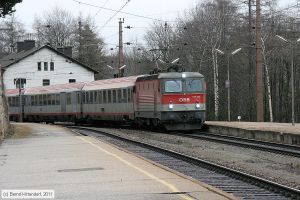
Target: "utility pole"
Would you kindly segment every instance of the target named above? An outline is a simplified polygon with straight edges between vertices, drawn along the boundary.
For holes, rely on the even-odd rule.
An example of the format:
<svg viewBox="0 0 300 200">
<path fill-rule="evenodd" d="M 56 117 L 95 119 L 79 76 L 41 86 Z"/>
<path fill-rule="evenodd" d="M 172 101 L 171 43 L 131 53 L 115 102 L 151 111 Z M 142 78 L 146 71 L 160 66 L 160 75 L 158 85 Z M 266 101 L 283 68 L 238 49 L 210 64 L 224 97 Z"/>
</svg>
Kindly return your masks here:
<svg viewBox="0 0 300 200">
<path fill-rule="evenodd" d="M 121 67 L 124 65 L 124 61 L 123 46 L 123 34 L 122 25 L 124 22 L 124 17 L 122 20 L 120 17 L 119 24 L 119 58 L 118 63 L 119 73 L 119 77 L 123 77 L 124 75 L 124 68 Z"/>
<path fill-rule="evenodd" d="M 263 76 L 262 59 L 262 55 L 261 36 L 261 4 L 260 0 L 256 0 L 256 107 L 257 121 L 259 122 L 263 122 L 264 120 L 264 111 L 263 92 Z"/>
<path fill-rule="evenodd" d="M 253 91 L 254 79 L 252 75 L 253 75 L 254 69 L 254 62 L 253 64 L 254 52 L 253 43 L 254 43 L 252 30 L 254 27 L 253 28 L 252 9 L 252 1 L 254 0 L 248 0 L 248 46 L 249 44 L 248 53 L 248 60 L 249 66 L 248 70 L 249 74 L 248 83 L 248 89 L 249 101 L 248 106 L 249 116 L 248 120 L 251 121 L 252 121 L 254 116 L 255 116 L 253 112 L 254 112 L 255 108 L 254 109 L 255 103 L 254 95 Z"/>
<path fill-rule="evenodd" d="M 79 53 L 78 51 L 79 56 L 79 60 L 82 61 L 83 56 L 82 58 L 82 23 L 80 18 L 78 22 L 79 36 L 78 35 L 79 39 L 78 37 L 79 43 L 79 47 L 78 49 Z"/>
</svg>

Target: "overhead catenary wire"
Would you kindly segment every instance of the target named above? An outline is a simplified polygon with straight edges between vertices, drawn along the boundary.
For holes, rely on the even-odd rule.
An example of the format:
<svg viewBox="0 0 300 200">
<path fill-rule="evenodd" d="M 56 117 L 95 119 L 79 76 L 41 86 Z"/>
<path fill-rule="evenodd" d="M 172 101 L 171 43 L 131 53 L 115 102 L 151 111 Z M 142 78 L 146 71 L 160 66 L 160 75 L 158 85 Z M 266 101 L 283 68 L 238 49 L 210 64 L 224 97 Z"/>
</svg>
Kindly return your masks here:
<svg viewBox="0 0 300 200">
<path fill-rule="evenodd" d="M 141 18 L 145 18 L 146 19 L 158 21 L 165 22 L 165 20 L 157 19 L 158 18 L 149 17 L 145 16 L 132 13 L 121 11 L 118 12 L 121 13 L 128 15 L 137 17 Z M 107 8 L 100 6 L 95 5 L 82 2 L 77 0 L 72 0 L 75 2 L 83 4 L 89 6 L 98 8 L 102 8 L 102 9 L 115 12 L 118 11 L 118 10 Z"/>
<path fill-rule="evenodd" d="M 121 11 L 130 1 L 131 0 L 127 0 L 125 4 L 111 16 L 105 23 L 102 27 L 100 27 L 99 31 L 100 31 L 115 17 L 120 11 L 121 13 Z"/>
<path fill-rule="evenodd" d="M 101 6 L 102 7 L 104 7 L 109 1 L 110 0 L 106 0 Z M 100 8 L 96 13 L 94 16 L 94 19 L 97 15 L 97 14 L 104 8 Z"/>
</svg>

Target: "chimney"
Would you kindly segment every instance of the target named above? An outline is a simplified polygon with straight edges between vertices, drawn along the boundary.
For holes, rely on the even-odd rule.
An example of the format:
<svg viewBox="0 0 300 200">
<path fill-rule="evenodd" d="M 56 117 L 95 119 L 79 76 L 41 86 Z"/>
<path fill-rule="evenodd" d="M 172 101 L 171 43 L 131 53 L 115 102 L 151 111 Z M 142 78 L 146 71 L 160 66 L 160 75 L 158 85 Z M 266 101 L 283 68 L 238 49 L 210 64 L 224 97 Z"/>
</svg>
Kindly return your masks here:
<svg viewBox="0 0 300 200">
<path fill-rule="evenodd" d="M 62 53 L 70 57 L 72 57 L 72 46 L 67 46 L 65 47 L 58 47 L 57 50 Z"/>
<path fill-rule="evenodd" d="M 18 53 L 24 50 L 24 42 L 17 42 L 17 53 Z"/>
<path fill-rule="evenodd" d="M 22 42 L 17 42 L 17 51 L 18 53 L 22 51 L 26 51 L 31 49 L 35 47 L 35 40 L 25 40 Z"/>
</svg>

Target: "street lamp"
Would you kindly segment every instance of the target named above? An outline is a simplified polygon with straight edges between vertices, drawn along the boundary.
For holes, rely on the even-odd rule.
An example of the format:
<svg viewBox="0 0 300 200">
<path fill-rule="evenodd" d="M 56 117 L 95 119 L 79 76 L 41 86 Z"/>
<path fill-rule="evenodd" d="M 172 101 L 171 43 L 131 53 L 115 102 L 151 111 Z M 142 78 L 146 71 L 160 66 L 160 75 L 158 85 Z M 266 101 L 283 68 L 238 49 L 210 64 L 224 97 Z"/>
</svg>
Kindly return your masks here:
<svg viewBox="0 0 300 200">
<path fill-rule="evenodd" d="M 126 66 L 127 65 L 122 65 L 122 66 L 116 69 L 113 67 L 109 65 L 106 65 L 107 67 L 113 70 L 114 70 L 114 78 L 122 77 L 122 71 Z"/>
<path fill-rule="evenodd" d="M 291 48 L 291 89 L 292 95 L 291 99 L 292 103 L 292 125 L 295 126 L 295 116 L 294 105 L 295 107 L 294 102 L 294 45 L 298 42 L 300 42 L 300 38 L 295 41 L 292 41 L 288 40 L 281 36 L 277 35 L 276 36 L 276 37 L 285 42 L 290 44 Z"/>
<path fill-rule="evenodd" d="M 215 49 L 215 51 L 223 55 L 227 54 L 227 78 L 225 86 L 227 87 L 227 96 L 228 100 L 227 101 L 228 117 L 228 121 L 231 121 L 231 116 L 230 111 L 231 113 L 230 104 L 230 56 L 233 55 L 237 54 L 242 48 L 239 48 L 235 50 L 230 53 L 231 52 L 228 52 L 224 53 L 224 52 L 218 49 Z"/>
</svg>

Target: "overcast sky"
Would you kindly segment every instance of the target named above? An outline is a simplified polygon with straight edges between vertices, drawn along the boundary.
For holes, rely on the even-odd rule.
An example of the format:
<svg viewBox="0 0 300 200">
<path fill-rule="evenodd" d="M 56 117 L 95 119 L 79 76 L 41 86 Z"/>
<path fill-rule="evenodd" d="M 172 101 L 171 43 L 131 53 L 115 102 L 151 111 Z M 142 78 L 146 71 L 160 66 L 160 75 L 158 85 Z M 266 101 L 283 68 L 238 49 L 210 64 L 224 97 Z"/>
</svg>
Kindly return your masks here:
<svg viewBox="0 0 300 200">
<path fill-rule="evenodd" d="M 20 21 L 24 23 L 27 30 L 31 30 L 32 23 L 35 15 L 40 16 L 45 12 L 56 6 L 63 8 L 71 12 L 74 16 L 78 16 L 80 12 L 84 17 L 89 15 L 94 18 L 99 30 L 99 34 L 103 37 L 108 46 L 108 48 L 115 47 L 118 41 L 118 18 L 125 18 L 124 26 L 130 25 L 135 28 L 129 30 L 124 28 L 124 42 L 134 41 L 137 39 L 142 42 L 143 35 L 153 20 L 145 18 L 119 13 L 111 19 L 109 23 L 105 24 L 116 12 L 106 10 L 76 2 L 78 1 L 97 6 L 101 6 L 115 10 L 119 10 L 122 6 L 127 5 L 121 10 L 123 11 L 151 18 L 159 19 L 165 21 L 171 21 L 168 23 L 172 24 L 178 15 L 182 15 L 186 9 L 194 7 L 199 0 L 130 0 L 126 5 L 127 0 L 50 0 L 23 0 L 23 2 L 16 5 L 16 11 L 15 15 Z M 294 0 L 280 0 L 281 6 L 285 6 L 285 4 L 294 2 Z"/>
</svg>

